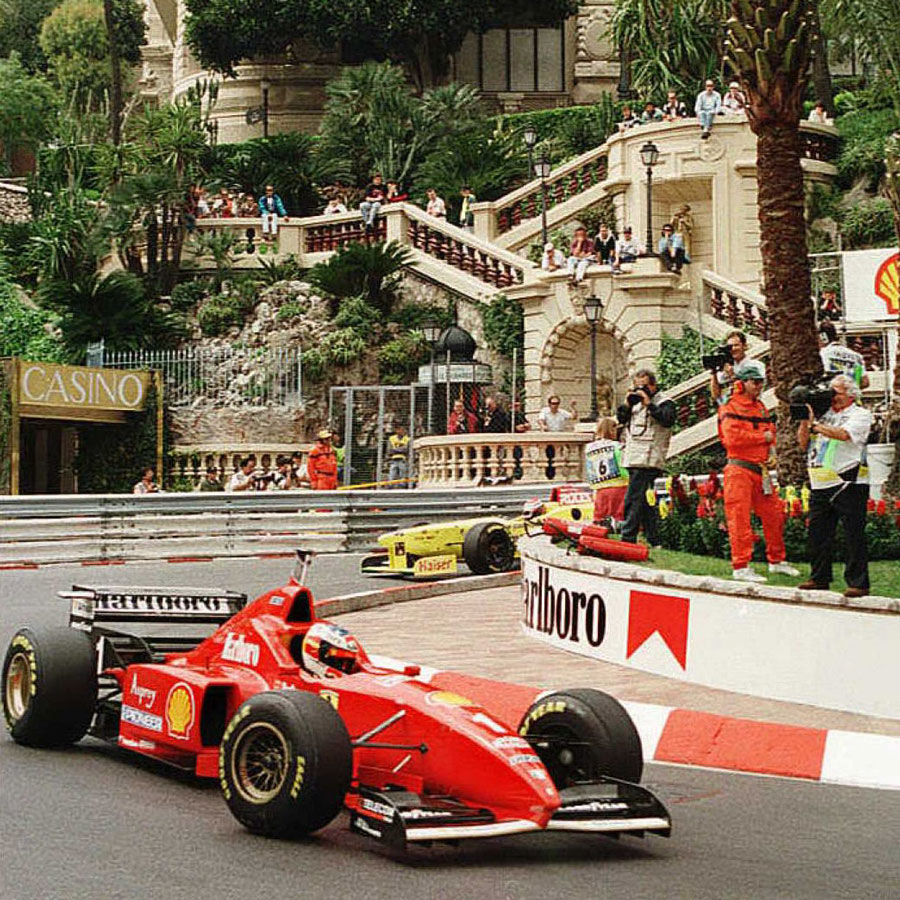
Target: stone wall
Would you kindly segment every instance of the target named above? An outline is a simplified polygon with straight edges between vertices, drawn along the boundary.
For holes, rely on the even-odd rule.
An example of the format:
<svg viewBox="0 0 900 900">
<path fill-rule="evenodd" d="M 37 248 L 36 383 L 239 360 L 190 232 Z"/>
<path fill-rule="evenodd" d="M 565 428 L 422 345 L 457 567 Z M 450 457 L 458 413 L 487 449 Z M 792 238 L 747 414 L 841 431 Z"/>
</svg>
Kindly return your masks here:
<svg viewBox="0 0 900 900">
<path fill-rule="evenodd" d="M 5 182 L 0 182 L 0 221 L 7 222 L 21 222 L 29 220 L 31 216 L 30 207 L 28 202 L 27 189 L 22 186 Z"/>
</svg>

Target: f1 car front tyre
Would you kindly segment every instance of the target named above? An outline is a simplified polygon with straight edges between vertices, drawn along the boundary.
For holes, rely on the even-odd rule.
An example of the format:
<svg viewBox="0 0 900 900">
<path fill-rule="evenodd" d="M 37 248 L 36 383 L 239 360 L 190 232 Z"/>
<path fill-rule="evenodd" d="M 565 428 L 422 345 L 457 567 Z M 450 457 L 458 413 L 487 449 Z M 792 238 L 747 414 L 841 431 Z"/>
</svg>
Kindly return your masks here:
<svg viewBox="0 0 900 900">
<path fill-rule="evenodd" d="M 7 728 L 14 740 L 22 744 L 37 747 L 63 746 L 77 742 L 88 730 L 95 710 L 97 697 L 96 656 L 91 638 L 87 633 L 66 627 L 57 628 L 23 628 L 14 635 L 6 652 L 2 672 L 2 705 Z"/>
<path fill-rule="evenodd" d="M 640 782 L 643 764 L 642 748 L 639 734 L 626 710 L 611 696 L 593 689 L 572 689 L 544 696 L 534 703 L 522 719 L 519 731 L 533 746 L 558 789 L 570 787 L 580 782 L 593 781 L 603 775 L 634 783 Z"/>
<path fill-rule="evenodd" d="M 278 837 L 310 833 L 327 825 L 341 810 L 352 776 L 352 751 L 350 738 L 342 720 L 333 707 L 316 695 L 293 690 L 260 693 L 250 698 L 240 707 L 226 728 L 220 748 L 219 773 L 222 792 L 232 814 L 250 831 L 262 835 Z"/>
<path fill-rule="evenodd" d="M 509 571 L 515 566 L 515 546 L 505 526 L 499 522 L 478 523 L 468 530 L 465 536 L 463 546 L 463 557 L 470 570 L 476 574 L 488 574 Z"/>
</svg>

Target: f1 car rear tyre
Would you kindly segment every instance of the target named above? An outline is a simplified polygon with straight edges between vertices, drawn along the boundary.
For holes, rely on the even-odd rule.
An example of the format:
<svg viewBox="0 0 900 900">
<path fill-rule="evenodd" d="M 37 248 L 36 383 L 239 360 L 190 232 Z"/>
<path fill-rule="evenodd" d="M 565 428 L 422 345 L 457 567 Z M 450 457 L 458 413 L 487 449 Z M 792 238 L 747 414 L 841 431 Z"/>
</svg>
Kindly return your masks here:
<svg viewBox="0 0 900 900">
<path fill-rule="evenodd" d="M 463 546 L 463 557 L 470 570 L 476 574 L 487 574 L 509 571 L 515 566 L 515 546 L 505 526 L 499 522 L 478 523 L 468 530 L 465 536 Z"/>
<path fill-rule="evenodd" d="M 627 711 L 611 696 L 593 689 L 573 689 L 546 695 L 534 703 L 522 719 L 519 731 L 533 746 L 558 789 L 569 787 L 580 782 L 592 781 L 603 775 L 635 783 L 639 782 L 642 774 L 643 757 L 640 737 Z"/>
<path fill-rule="evenodd" d="M 352 746 L 345 725 L 334 708 L 318 696 L 301 691 L 287 690 L 260 693 L 247 700 L 238 710 L 226 728 L 220 747 L 219 773 L 222 792 L 232 814 L 251 832 L 268 836 L 288 836 L 310 833 L 327 825 L 341 810 L 352 776 Z"/>
<path fill-rule="evenodd" d="M 7 727 L 14 740 L 21 744 L 37 747 L 65 746 L 79 741 L 88 730 L 95 710 L 97 699 L 96 653 L 91 638 L 87 633 L 66 627 L 23 629 L 14 634 L 6 653 L 2 671 L 2 706 Z"/>
</svg>

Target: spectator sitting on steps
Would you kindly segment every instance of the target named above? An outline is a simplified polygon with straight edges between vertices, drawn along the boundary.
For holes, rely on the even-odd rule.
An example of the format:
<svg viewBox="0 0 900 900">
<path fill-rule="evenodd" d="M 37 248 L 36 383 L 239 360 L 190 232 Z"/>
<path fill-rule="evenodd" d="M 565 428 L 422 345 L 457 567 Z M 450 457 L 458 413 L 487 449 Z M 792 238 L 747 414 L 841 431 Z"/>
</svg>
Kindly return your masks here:
<svg viewBox="0 0 900 900">
<path fill-rule="evenodd" d="M 722 97 L 715 89 L 715 83 L 711 80 L 706 80 L 704 90 L 698 94 L 695 103 L 695 113 L 700 121 L 702 139 L 708 139 L 715 118 L 722 110 Z"/>
<path fill-rule="evenodd" d="M 274 190 L 274 186 L 270 184 L 265 186 L 265 193 L 260 197 L 258 205 L 262 221 L 262 231 L 265 242 L 270 243 L 277 237 L 279 216 L 288 221 L 286 210 L 280 197 Z"/>
<path fill-rule="evenodd" d="M 594 259 L 594 243 L 588 238 L 586 228 L 579 226 L 575 230 L 571 244 L 567 264 L 568 272 L 571 280 L 576 283 L 584 280 L 586 269 Z"/>
<path fill-rule="evenodd" d="M 636 261 L 637 257 L 641 255 L 641 248 L 638 242 L 633 238 L 633 234 L 631 226 L 626 226 L 623 230 L 623 236 L 616 243 L 616 255 L 617 267 L 623 263 L 631 263 Z"/>
<path fill-rule="evenodd" d="M 686 257 L 683 239 L 680 234 L 675 233 L 673 226 L 667 222 L 663 227 L 661 236 L 658 245 L 658 254 L 664 266 L 669 270 L 677 274 L 681 272 L 683 266 L 686 261 Z"/>
<path fill-rule="evenodd" d="M 541 266 L 542 270 L 552 272 L 559 270 L 565 267 L 566 261 L 564 254 L 560 250 L 556 249 L 553 241 L 548 241 L 544 246 L 541 262 Z"/>
<path fill-rule="evenodd" d="M 370 184 L 366 187 L 363 199 L 359 208 L 363 223 L 365 233 L 374 232 L 376 223 L 382 204 L 386 202 L 387 193 L 380 173 L 375 173 Z"/>
</svg>

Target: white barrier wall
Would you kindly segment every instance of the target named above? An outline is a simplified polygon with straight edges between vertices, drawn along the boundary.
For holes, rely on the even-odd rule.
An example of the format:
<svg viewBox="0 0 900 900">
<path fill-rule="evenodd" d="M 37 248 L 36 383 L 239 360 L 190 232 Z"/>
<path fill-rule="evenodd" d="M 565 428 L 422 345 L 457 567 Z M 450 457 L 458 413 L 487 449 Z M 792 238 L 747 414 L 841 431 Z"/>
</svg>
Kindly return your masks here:
<svg viewBox="0 0 900 900">
<path fill-rule="evenodd" d="M 900 600 L 871 597 L 851 603 L 833 592 L 802 593 L 795 589 L 748 585 L 721 579 L 691 576 L 568 554 L 541 536 L 520 541 L 523 573 L 523 630 L 531 636 L 568 651 L 670 677 L 737 692 L 872 715 L 900 718 Z"/>
</svg>

